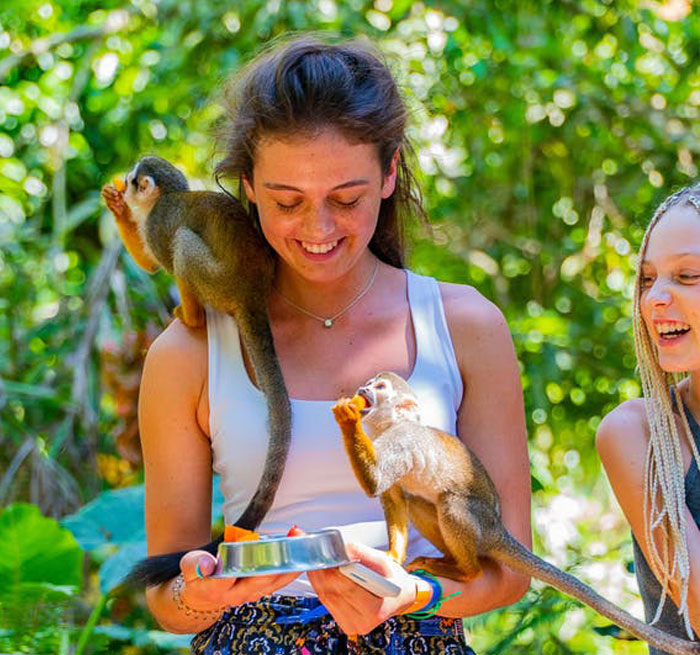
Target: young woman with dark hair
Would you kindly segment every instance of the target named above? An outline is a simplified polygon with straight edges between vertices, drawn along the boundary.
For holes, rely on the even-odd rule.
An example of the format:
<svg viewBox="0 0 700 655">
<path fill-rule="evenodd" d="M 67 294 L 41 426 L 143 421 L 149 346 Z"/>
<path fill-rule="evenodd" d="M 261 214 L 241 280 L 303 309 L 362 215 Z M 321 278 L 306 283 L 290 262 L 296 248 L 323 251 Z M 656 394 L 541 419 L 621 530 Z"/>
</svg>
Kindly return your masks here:
<svg viewBox="0 0 700 655">
<path fill-rule="evenodd" d="M 308 531 L 338 526 L 353 556 L 401 586 L 397 598 L 379 599 L 332 569 L 307 574 L 231 579 L 213 579 L 214 557 L 193 549 L 180 560 L 181 575 L 147 590 L 148 603 L 155 617 L 169 631 L 199 633 L 192 644 L 195 653 L 357 653 L 472 652 L 464 642 L 460 618 L 515 602 L 527 588 L 528 580 L 495 562 L 484 560 L 483 576 L 468 583 L 439 578 L 443 602 L 421 619 L 402 615 L 432 583 L 407 572 L 386 556 L 387 539 L 380 502 L 365 496 L 350 468 L 330 407 L 380 370 L 392 370 L 409 379 L 425 410 L 425 421 L 460 436 L 486 465 L 501 495 L 504 525 L 523 543 L 530 544 L 530 484 L 519 370 L 509 332 L 500 311 L 470 287 L 439 282 L 404 269 L 403 220 L 423 212 L 419 194 L 407 163 L 406 109 L 389 68 L 373 49 L 357 41 L 330 42 L 308 35 L 279 44 L 259 55 L 236 77 L 227 96 L 227 123 L 219 142 L 226 152 L 217 169 L 217 178 L 237 181 L 250 214 L 277 255 L 276 280 L 268 306 L 275 345 L 293 407 L 292 446 L 274 503 L 258 530 L 264 534 L 286 532 L 293 523 Z M 212 469 L 220 474 L 226 523 L 235 523 L 257 485 L 267 446 L 265 401 L 255 384 L 233 320 L 208 308 L 206 330 L 191 330 L 174 320 L 148 352 L 141 388 L 140 421 L 146 469 L 146 517 L 150 555 L 195 548 L 209 539 Z M 439 554 L 424 537 L 411 531 L 408 557 Z"/>
</svg>

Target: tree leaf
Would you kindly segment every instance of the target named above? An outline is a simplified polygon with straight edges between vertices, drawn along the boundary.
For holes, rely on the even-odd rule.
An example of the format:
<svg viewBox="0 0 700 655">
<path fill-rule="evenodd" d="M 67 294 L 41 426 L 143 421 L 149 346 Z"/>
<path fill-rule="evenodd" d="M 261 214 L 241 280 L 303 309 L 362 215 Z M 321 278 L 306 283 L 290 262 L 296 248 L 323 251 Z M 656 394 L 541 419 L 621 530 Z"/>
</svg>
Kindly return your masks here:
<svg viewBox="0 0 700 655">
<path fill-rule="evenodd" d="M 62 524 L 71 531 L 83 549 L 91 551 L 106 544 L 128 544 L 136 542 L 145 542 L 144 505 L 144 485 L 136 485 L 128 488 L 107 491 L 102 493 L 75 513 L 63 519 Z M 223 497 L 219 487 L 219 478 L 215 475 L 212 492 L 212 518 L 218 517 L 222 511 Z"/>
<path fill-rule="evenodd" d="M 82 582 L 82 570 L 83 552 L 70 532 L 60 526 L 56 520 L 42 516 L 38 508 L 30 504 L 19 503 L 8 506 L 0 515 L 0 593 L 6 592 L 20 584 L 31 583 L 47 583 L 58 586 L 80 586 Z"/>
<path fill-rule="evenodd" d="M 138 561 L 146 557 L 147 553 L 146 540 L 141 540 L 123 545 L 118 551 L 107 559 L 101 566 L 99 571 L 100 587 L 102 592 L 106 594 L 110 592 L 120 585 L 124 578 Z"/>
<path fill-rule="evenodd" d="M 73 533 L 79 544 L 88 552 L 108 543 L 121 544 L 145 540 L 144 511 L 144 485 L 138 485 L 132 487 L 104 492 L 73 514 L 63 519 L 62 524 Z"/>
</svg>

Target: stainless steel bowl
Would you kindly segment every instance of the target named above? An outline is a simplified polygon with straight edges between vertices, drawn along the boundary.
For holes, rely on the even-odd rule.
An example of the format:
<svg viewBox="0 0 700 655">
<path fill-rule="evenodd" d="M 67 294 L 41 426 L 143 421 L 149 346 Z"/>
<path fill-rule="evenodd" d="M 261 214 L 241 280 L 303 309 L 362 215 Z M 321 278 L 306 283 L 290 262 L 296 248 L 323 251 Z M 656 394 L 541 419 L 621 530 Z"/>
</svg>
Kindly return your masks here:
<svg viewBox="0 0 700 655">
<path fill-rule="evenodd" d="M 217 568 L 213 577 L 245 577 L 269 574 L 299 572 L 342 566 L 351 563 L 346 553 L 341 533 L 335 529 L 328 529 L 297 536 L 266 536 L 257 541 L 233 542 L 224 542 L 219 545 Z"/>
</svg>

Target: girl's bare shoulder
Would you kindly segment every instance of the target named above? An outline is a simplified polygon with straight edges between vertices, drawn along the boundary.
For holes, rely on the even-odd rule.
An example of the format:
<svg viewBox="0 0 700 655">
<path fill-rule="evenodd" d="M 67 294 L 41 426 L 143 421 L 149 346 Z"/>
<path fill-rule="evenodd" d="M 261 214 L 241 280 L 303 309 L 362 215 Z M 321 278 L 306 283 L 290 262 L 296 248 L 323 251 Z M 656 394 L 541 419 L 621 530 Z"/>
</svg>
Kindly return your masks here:
<svg viewBox="0 0 700 655">
<path fill-rule="evenodd" d="M 612 455 L 636 447 L 645 448 L 649 437 L 648 423 L 644 401 L 641 397 L 624 401 L 605 416 L 598 427 L 596 434 L 596 447 L 603 458 L 608 453 Z"/>
</svg>

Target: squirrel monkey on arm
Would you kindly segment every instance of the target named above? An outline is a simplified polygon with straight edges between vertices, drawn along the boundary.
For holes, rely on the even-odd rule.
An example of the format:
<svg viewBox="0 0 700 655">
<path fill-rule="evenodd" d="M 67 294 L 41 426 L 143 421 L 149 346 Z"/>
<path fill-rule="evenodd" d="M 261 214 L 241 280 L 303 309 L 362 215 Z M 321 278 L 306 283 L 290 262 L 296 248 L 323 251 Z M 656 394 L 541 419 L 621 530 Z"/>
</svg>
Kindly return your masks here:
<svg viewBox="0 0 700 655">
<path fill-rule="evenodd" d="M 225 193 L 209 191 L 190 191 L 185 177 L 175 166 L 160 157 L 146 156 L 139 161 L 124 180 L 102 188 L 102 196 L 115 217 L 123 243 L 138 265 L 151 273 L 161 267 L 174 276 L 180 295 L 181 303 L 174 313 L 189 327 L 202 327 L 205 323 L 204 304 L 234 317 L 252 365 L 257 383 L 267 398 L 270 437 L 267 456 L 259 486 L 236 526 L 254 531 L 270 508 L 283 472 L 291 437 L 291 410 L 285 383 L 275 351 L 268 315 L 268 300 L 275 272 L 275 258 L 271 248 L 255 228 L 246 211 L 239 201 Z M 146 559 L 153 565 L 143 567 L 132 577 L 155 585 L 179 573 L 179 560 L 183 553 L 175 553 Z M 218 540 L 203 548 L 215 554 Z"/>
<path fill-rule="evenodd" d="M 700 653 L 700 644 L 672 636 L 635 618 L 602 597 L 590 587 L 535 555 L 510 534 L 502 524 L 498 493 L 484 466 L 461 440 L 440 430 L 421 425 L 417 398 L 405 380 L 396 374 L 383 372 L 366 382 L 351 399 L 341 399 L 333 408 L 353 470 L 363 490 L 370 496 L 379 496 L 385 513 L 389 544 L 388 554 L 400 564 L 405 561 L 409 517 L 419 532 L 443 553 L 442 558 L 418 557 L 406 566 L 410 570 L 423 569 L 435 575 L 466 582 L 481 574 L 480 558 L 491 558 L 502 562 L 511 568 L 543 581 L 581 601 L 634 635 L 661 650 L 680 655 Z"/>
</svg>

